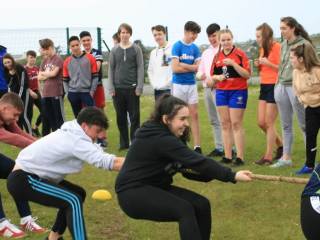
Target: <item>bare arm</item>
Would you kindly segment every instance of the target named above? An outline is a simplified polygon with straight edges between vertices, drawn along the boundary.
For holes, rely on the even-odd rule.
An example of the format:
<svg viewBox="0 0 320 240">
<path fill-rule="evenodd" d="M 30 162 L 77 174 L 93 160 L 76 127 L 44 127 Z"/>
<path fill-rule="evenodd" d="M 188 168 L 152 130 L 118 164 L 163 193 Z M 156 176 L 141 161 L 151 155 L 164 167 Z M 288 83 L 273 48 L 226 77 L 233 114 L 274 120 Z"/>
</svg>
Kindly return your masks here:
<svg viewBox="0 0 320 240">
<path fill-rule="evenodd" d="M 116 157 L 114 160 L 113 169 L 111 170 L 118 171 L 122 168 L 123 162 L 124 164 L 125 159 L 124 157 Z"/>
<path fill-rule="evenodd" d="M 38 76 L 39 80 L 44 80 L 49 78 L 54 77 L 58 75 L 60 69 L 58 69 L 60 68 L 56 66 L 50 71 L 39 71 L 39 75 Z M 41 78 L 43 79 L 40 79 Z"/>
<path fill-rule="evenodd" d="M 240 76 L 247 79 L 250 78 L 251 75 L 249 71 L 242 67 L 233 60 L 228 58 L 227 58 L 223 60 L 223 63 L 229 66 L 233 66 L 233 68 L 237 71 Z"/>
<path fill-rule="evenodd" d="M 199 61 L 198 61 L 194 64 L 191 65 L 179 62 L 180 61 L 176 58 L 173 58 L 172 61 L 172 69 L 174 73 L 182 73 L 193 72 L 197 71 L 199 63 Z"/>
</svg>

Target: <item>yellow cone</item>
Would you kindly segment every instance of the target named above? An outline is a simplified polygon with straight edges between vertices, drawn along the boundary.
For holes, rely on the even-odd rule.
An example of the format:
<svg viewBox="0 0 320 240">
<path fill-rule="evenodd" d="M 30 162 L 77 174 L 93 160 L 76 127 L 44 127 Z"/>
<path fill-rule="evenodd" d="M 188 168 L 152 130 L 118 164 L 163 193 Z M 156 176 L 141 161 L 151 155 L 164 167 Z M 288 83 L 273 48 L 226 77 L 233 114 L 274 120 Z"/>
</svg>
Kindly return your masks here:
<svg viewBox="0 0 320 240">
<path fill-rule="evenodd" d="M 93 191 L 92 198 L 96 200 L 104 201 L 112 199 L 112 197 L 109 191 L 105 190 L 96 190 L 94 193 Z"/>
</svg>

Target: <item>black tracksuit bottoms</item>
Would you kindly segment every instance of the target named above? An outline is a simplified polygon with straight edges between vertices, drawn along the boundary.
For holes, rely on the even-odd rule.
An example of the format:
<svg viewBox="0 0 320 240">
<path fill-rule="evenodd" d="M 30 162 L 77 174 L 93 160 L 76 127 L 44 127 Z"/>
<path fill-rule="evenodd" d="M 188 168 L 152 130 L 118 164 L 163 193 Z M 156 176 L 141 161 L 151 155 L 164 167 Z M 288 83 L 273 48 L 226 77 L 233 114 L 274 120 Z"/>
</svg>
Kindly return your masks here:
<svg viewBox="0 0 320 240">
<path fill-rule="evenodd" d="M 137 219 L 142 219 L 163 222 L 178 222 L 179 226 L 180 238 L 183 240 L 209 240 L 211 231 L 211 209 L 209 200 L 201 195 L 186 189 L 174 186 L 170 186 L 167 190 L 149 185 L 144 185 L 143 187 L 131 188 L 118 193 L 118 200 L 121 208 L 128 216 Z"/>
<path fill-rule="evenodd" d="M 85 190 L 81 187 L 64 180 L 59 183 L 55 183 L 48 180 L 39 178 L 37 175 L 31 174 L 22 170 L 17 170 L 8 175 L 7 186 L 8 190 L 15 200 L 16 201 L 20 201 L 22 200 L 34 202 L 42 205 L 59 209 L 57 215 L 56 220 L 51 230 L 63 235 L 67 226 L 71 233 L 73 240 L 85 240 L 87 239 L 82 207 L 86 196 Z"/>
<path fill-rule="evenodd" d="M 302 230 L 307 240 L 319 240 L 320 238 L 320 229 L 319 225 L 320 221 L 320 213 L 315 211 L 316 210 L 312 207 L 311 202 L 310 196 L 303 196 L 301 199 L 301 210 L 300 217 Z"/>
</svg>

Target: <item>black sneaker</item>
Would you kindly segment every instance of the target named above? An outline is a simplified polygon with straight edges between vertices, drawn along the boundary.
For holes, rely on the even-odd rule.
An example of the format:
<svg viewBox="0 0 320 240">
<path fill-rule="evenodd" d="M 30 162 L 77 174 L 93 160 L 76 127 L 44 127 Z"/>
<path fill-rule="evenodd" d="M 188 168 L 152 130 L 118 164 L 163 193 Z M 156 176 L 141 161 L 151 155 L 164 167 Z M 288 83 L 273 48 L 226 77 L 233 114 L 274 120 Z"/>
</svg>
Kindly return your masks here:
<svg viewBox="0 0 320 240">
<path fill-rule="evenodd" d="M 231 159 L 224 157 L 223 157 L 221 161 L 220 162 L 220 163 L 227 164 L 231 164 L 232 163 L 232 159 Z"/>
<path fill-rule="evenodd" d="M 194 148 L 194 151 L 200 154 L 202 154 L 202 150 L 201 147 L 198 146 Z"/>
<path fill-rule="evenodd" d="M 208 157 L 222 157 L 224 154 L 224 152 L 216 148 L 217 149 L 215 149 L 206 156 Z"/>
<path fill-rule="evenodd" d="M 273 160 L 277 160 L 281 158 L 283 154 L 283 146 L 279 147 L 278 147 L 276 151 L 276 153 L 273 159 Z"/>
<path fill-rule="evenodd" d="M 233 164 L 233 166 L 240 166 L 244 165 L 244 161 L 240 158 L 237 157 L 234 161 Z"/>
</svg>

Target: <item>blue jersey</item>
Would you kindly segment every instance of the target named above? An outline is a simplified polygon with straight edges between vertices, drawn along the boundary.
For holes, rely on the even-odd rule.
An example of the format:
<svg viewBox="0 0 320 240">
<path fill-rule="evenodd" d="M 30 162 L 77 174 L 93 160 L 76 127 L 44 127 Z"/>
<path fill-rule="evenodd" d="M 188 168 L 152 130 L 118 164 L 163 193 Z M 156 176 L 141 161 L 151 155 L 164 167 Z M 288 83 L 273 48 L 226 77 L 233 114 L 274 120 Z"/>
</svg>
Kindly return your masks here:
<svg viewBox="0 0 320 240">
<path fill-rule="evenodd" d="M 6 48 L 0 45 L 0 90 L 2 91 L 6 91 L 8 89 L 6 81 L 4 74 L 4 72 L 3 57 L 6 53 Z"/>
<path fill-rule="evenodd" d="M 179 59 L 179 62 L 191 65 L 200 60 L 200 51 L 198 47 L 193 43 L 189 44 L 183 43 L 182 41 L 178 41 L 173 45 L 172 50 L 172 59 L 176 58 Z M 173 77 L 172 82 L 176 84 L 189 85 L 194 85 L 196 82 L 195 77 L 195 73 L 193 72 L 188 72 L 186 73 L 173 73 Z"/>
<path fill-rule="evenodd" d="M 310 179 L 302 193 L 302 196 L 320 196 L 320 164 L 318 164 L 316 168 L 314 170 L 310 178 Z"/>
</svg>

